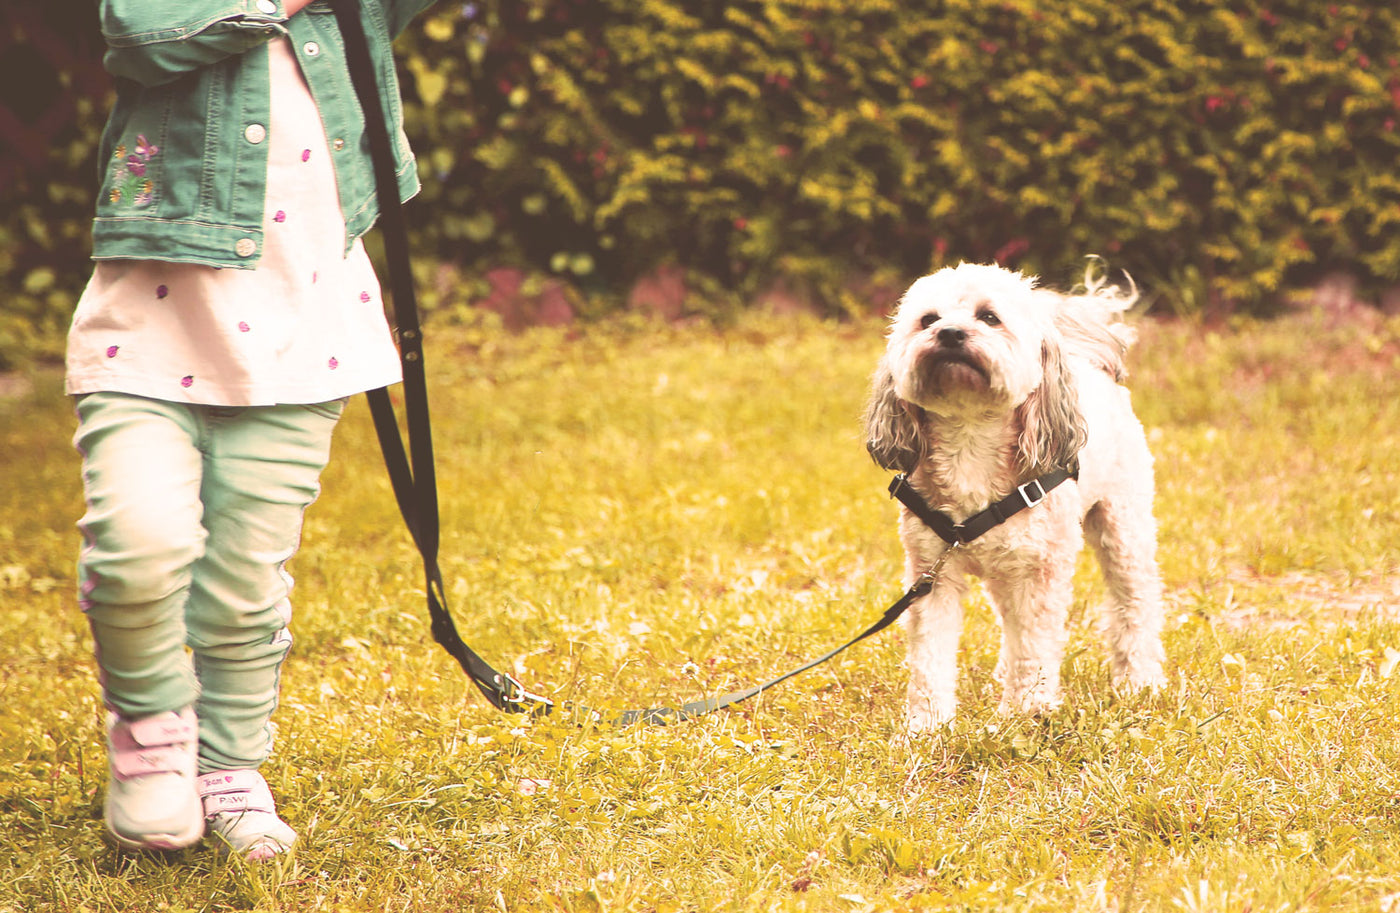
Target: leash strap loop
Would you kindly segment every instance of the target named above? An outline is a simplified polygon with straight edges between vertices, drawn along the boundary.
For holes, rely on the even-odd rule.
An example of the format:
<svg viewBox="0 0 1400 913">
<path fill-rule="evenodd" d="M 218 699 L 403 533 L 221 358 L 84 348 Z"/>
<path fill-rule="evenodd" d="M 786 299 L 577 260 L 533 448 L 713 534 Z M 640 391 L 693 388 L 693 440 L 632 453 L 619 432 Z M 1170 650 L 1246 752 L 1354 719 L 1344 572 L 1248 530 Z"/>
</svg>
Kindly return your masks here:
<svg viewBox="0 0 1400 913">
<path fill-rule="evenodd" d="M 399 508 L 424 564 L 432 637 L 455 659 L 492 706 L 509 713 L 551 711 L 553 703 L 524 689 L 509 676 L 498 672 L 463 641 L 449 611 L 439 563 L 440 523 L 420 324 L 411 270 L 407 233 L 401 206 L 389 132 L 358 4 L 353 0 L 332 0 L 331 5 L 345 45 L 349 72 L 364 118 L 376 185 L 381 234 L 385 249 L 403 373 L 403 398 L 410 449 L 406 451 L 387 387 L 366 391 L 368 403 Z"/>
</svg>

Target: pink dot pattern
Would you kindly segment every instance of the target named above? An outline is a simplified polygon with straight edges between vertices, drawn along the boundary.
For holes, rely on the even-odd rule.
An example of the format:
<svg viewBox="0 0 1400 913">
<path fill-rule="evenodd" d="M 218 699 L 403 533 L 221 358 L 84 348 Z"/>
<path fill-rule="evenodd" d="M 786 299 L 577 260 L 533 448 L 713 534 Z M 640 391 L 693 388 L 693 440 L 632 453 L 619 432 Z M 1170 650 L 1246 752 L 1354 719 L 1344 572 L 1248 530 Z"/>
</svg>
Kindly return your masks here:
<svg viewBox="0 0 1400 913">
<path fill-rule="evenodd" d="M 223 380 L 220 362 L 182 357 L 170 352 L 165 369 L 161 383 L 172 384 L 197 396 L 222 396 Z M 188 284 L 182 272 L 157 268 L 143 274 L 139 287 L 155 297 L 164 313 L 172 313 L 182 307 L 198 307 L 206 293 L 203 287 Z M 234 330 L 234 337 L 247 336 L 240 347 L 254 355 L 260 346 L 277 339 L 281 327 L 268 324 L 261 308 L 266 302 L 259 302 L 257 307 L 247 307 L 242 315 L 237 306 L 220 316 L 224 327 Z M 292 222 L 299 226 L 315 226 L 322 214 L 317 210 L 305 212 L 301 196 L 290 195 L 278 201 L 292 210 L 269 205 L 265 216 L 269 229 Z M 120 371 L 121 363 L 151 357 L 135 350 L 125 351 L 125 337 L 101 334 L 89 344 L 100 358 L 113 361 L 112 370 Z M 372 305 L 379 297 L 367 285 L 356 291 L 352 287 L 344 292 L 333 292 L 337 297 L 348 292 L 356 314 L 368 313 L 359 305 Z M 280 154 L 311 167 L 300 174 L 308 174 L 321 166 L 321 160 L 312 166 L 314 149 L 298 143 Z M 332 289 L 342 289 L 339 273 L 330 275 L 334 282 L 320 283 L 319 269 L 308 269 L 300 275 L 309 276 L 310 284 Z M 343 365 L 338 355 L 321 354 L 322 371 L 336 372 Z M 358 351 L 351 355 L 353 365 L 376 361 L 376 357 L 366 358 Z M 254 325 L 259 325 L 260 333 L 253 334 Z M 218 353 L 217 345 L 210 350 Z M 231 316 L 233 325 L 226 322 Z"/>
</svg>

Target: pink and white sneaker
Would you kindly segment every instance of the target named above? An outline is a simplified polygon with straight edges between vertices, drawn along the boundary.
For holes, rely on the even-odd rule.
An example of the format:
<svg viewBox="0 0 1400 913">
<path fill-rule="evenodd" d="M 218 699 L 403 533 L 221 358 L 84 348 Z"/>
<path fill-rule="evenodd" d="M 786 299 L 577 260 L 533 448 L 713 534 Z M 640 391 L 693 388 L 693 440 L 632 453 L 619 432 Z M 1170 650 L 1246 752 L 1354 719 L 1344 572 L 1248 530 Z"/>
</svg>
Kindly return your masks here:
<svg viewBox="0 0 1400 913">
<path fill-rule="evenodd" d="M 120 846 L 134 850 L 177 850 L 198 843 L 204 831 L 204 818 L 195 780 L 197 765 L 198 721 L 192 707 L 136 719 L 126 719 L 114 713 L 108 714 L 107 733 L 110 776 L 103 815 L 107 829 Z"/>
<path fill-rule="evenodd" d="M 290 850 L 297 836 L 294 830 L 278 817 L 270 790 L 261 774 L 252 768 L 209 772 L 198 777 L 198 792 L 203 802 L 204 814 L 208 832 L 222 843 L 222 848 L 251 861 L 265 861 Z"/>
</svg>

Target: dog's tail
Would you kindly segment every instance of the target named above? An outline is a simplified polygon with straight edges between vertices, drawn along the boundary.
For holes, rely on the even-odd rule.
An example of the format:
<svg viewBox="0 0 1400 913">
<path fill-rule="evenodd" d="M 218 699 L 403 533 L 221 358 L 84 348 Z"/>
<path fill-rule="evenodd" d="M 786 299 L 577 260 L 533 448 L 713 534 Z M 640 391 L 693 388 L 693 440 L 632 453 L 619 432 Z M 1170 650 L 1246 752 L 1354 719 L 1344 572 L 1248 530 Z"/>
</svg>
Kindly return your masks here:
<svg viewBox="0 0 1400 913">
<path fill-rule="evenodd" d="M 1124 273 L 1128 288 L 1109 282 L 1097 259 L 1092 259 L 1086 270 L 1083 286 L 1067 294 L 1059 295 L 1055 311 L 1055 323 L 1061 335 L 1066 355 L 1086 359 L 1121 383 L 1127 376 L 1125 353 L 1136 340 L 1136 331 L 1123 321 L 1123 316 L 1139 299 L 1138 289 L 1130 275 Z"/>
</svg>

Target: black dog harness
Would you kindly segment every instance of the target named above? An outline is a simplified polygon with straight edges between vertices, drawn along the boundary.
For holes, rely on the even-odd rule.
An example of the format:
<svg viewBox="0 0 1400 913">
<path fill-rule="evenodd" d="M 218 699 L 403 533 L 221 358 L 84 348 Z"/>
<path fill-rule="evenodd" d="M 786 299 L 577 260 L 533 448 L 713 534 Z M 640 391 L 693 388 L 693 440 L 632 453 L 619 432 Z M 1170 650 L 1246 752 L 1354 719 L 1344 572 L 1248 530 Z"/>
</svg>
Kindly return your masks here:
<svg viewBox="0 0 1400 913">
<path fill-rule="evenodd" d="M 949 545 L 963 545 L 971 542 L 1026 508 L 1032 507 L 1044 500 L 1050 491 L 1066 481 L 1078 478 L 1079 467 L 1077 461 L 1069 466 L 1056 469 L 1018 487 L 1009 495 L 958 524 L 945 514 L 932 508 L 927 502 L 908 482 L 908 474 L 898 473 L 889 485 L 890 495 L 898 500 Z"/>
</svg>

